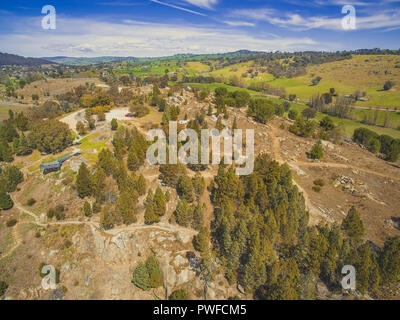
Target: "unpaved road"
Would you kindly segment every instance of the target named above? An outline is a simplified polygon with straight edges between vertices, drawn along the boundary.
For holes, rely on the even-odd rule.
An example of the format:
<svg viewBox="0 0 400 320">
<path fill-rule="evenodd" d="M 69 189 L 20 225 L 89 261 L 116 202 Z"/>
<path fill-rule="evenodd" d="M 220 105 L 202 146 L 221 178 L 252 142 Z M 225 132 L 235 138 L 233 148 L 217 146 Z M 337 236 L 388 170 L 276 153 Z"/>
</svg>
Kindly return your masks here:
<svg viewBox="0 0 400 320">
<path fill-rule="evenodd" d="M 126 232 L 133 232 L 143 230 L 157 230 L 174 233 L 180 233 L 184 237 L 192 237 L 198 233 L 197 231 L 179 226 L 161 223 L 153 225 L 143 225 L 135 224 L 120 228 L 116 228 L 109 230 L 103 230 L 100 226 L 98 222 L 88 221 L 79 221 L 75 220 L 55 222 L 41 222 L 38 216 L 26 209 L 13 198 L 15 208 L 28 215 L 33 218 L 33 221 L 22 221 L 13 227 L 13 238 L 15 242 L 13 246 L 5 253 L 0 256 L 0 260 L 12 254 L 22 243 L 22 236 L 18 232 L 18 225 L 29 223 L 32 223 L 40 227 L 70 225 L 85 225 L 90 227 L 93 233 L 95 232 L 101 236 L 108 235 L 114 237 Z"/>
</svg>

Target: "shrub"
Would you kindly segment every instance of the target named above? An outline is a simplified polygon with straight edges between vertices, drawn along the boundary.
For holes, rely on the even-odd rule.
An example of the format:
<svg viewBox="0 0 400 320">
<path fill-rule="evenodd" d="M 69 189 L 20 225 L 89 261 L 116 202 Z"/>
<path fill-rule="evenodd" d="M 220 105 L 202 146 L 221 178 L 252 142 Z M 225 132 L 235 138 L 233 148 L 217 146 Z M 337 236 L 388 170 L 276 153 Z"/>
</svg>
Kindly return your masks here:
<svg viewBox="0 0 400 320">
<path fill-rule="evenodd" d="M 381 143 L 378 138 L 374 138 L 370 140 L 369 139 L 368 145 L 367 147 L 370 152 L 375 153 L 379 152 L 381 145 Z"/>
<path fill-rule="evenodd" d="M 321 141 L 318 141 L 312 148 L 310 153 L 310 157 L 313 159 L 322 159 L 323 155 L 323 149 Z"/>
<path fill-rule="evenodd" d="M 393 87 L 394 83 L 392 81 L 388 80 L 389 81 L 386 81 L 383 87 L 383 88 L 385 91 L 389 90 Z"/>
<path fill-rule="evenodd" d="M 48 210 L 47 213 L 47 217 L 48 219 L 52 219 L 56 214 L 56 211 L 52 208 Z"/>
<path fill-rule="evenodd" d="M 18 221 L 17 219 L 13 218 L 9 219 L 6 223 L 7 228 L 8 227 L 12 227 L 16 225 Z"/>
<path fill-rule="evenodd" d="M 145 291 L 150 289 L 159 287 L 163 285 L 163 278 L 162 273 L 159 267 L 159 264 L 155 256 L 152 253 L 148 258 L 145 263 L 140 262 L 135 269 L 133 273 L 132 283 L 141 289 Z"/>
<path fill-rule="evenodd" d="M 169 299 L 172 300 L 179 300 L 177 301 L 189 300 L 189 297 L 187 292 L 183 289 L 180 289 L 175 291 L 170 295 Z"/>
<path fill-rule="evenodd" d="M 313 182 L 314 184 L 314 185 L 322 187 L 325 186 L 325 181 L 322 179 L 317 179 Z"/>
<path fill-rule="evenodd" d="M 0 208 L 3 210 L 8 210 L 12 208 L 14 203 L 13 202 L 9 194 L 7 194 L 4 190 L 0 190 Z"/>
<path fill-rule="evenodd" d="M 312 187 L 312 190 L 316 192 L 320 192 L 322 188 L 321 187 L 321 186 L 316 185 Z"/>
<path fill-rule="evenodd" d="M 0 281 L 0 297 L 4 295 L 8 287 L 8 284 L 6 282 L 2 281 Z"/>
<path fill-rule="evenodd" d="M 33 206 L 36 202 L 36 200 L 32 198 L 31 198 L 27 201 L 27 205 L 29 206 Z"/>
<path fill-rule="evenodd" d="M 84 214 L 85 216 L 90 217 L 93 213 L 92 208 L 89 202 L 85 201 L 83 208 Z"/>
<path fill-rule="evenodd" d="M 116 119 L 114 119 L 116 118 L 112 119 L 111 124 L 111 130 L 116 131 L 118 128 L 118 123 Z"/>
<path fill-rule="evenodd" d="M 298 112 L 296 110 L 292 109 L 290 109 L 288 113 L 288 115 L 289 119 L 294 120 L 296 120 L 298 116 Z"/>
<path fill-rule="evenodd" d="M 285 112 L 288 112 L 291 106 L 291 104 L 287 101 L 286 100 L 283 104 L 283 105 Z"/>
<path fill-rule="evenodd" d="M 307 108 L 302 111 L 303 118 L 304 117 L 308 119 L 313 118 L 314 118 L 317 112 L 315 109 L 309 108 Z"/>
</svg>

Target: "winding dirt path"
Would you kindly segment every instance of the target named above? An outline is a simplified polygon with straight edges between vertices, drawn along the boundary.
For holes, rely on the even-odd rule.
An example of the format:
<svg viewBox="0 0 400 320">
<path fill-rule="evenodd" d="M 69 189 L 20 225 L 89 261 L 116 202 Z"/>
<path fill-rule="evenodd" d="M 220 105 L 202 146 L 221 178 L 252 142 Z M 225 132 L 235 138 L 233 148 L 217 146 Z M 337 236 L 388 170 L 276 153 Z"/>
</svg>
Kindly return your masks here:
<svg viewBox="0 0 400 320">
<path fill-rule="evenodd" d="M 27 214 L 34 219 L 31 221 L 22 221 L 15 225 L 12 232 L 15 243 L 8 251 L 0 256 L 0 260 L 9 256 L 20 246 L 23 241 L 22 236 L 18 231 L 18 226 L 24 224 L 31 223 L 41 227 L 51 226 L 74 225 L 85 225 L 90 227 L 92 231 L 101 235 L 106 234 L 114 237 L 126 232 L 134 232 L 140 230 L 157 230 L 174 233 L 181 233 L 185 236 L 191 237 L 197 234 L 199 232 L 184 227 L 161 223 L 153 225 L 131 225 L 121 228 L 117 228 L 109 230 L 103 230 L 97 222 L 89 221 L 80 221 L 74 220 L 55 222 L 41 222 L 38 216 L 32 212 L 26 209 L 17 201 L 13 199 L 14 203 L 14 207 L 18 209 L 19 211 Z"/>
<path fill-rule="evenodd" d="M 323 162 L 311 162 L 297 161 L 293 162 L 285 161 L 281 157 L 279 136 L 278 135 L 277 128 L 271 124 L 268 124 L 270 131 L 270 135 L 272 139 L 272 153 L 275 160 L 281 164 L 286 162 L 290 165 L 291 164 L 300 167 L 325 167 L 347 169 L 351 169 L 382 177 L 387 179 L 400 181 L 400 177 L 395 177 L 371 170 L 348 164 L 335 163 Z M 293 180 L 293 182 L 303 194 L 305 201 L 306 206 L 308 210 L 312 215 L 310 215 L 310 222 L 312 223 L 317 222 L 315 215 L 320 215 L 323 213 L 313 205 L 308 194 L 297 182 Z"/>
</svg>

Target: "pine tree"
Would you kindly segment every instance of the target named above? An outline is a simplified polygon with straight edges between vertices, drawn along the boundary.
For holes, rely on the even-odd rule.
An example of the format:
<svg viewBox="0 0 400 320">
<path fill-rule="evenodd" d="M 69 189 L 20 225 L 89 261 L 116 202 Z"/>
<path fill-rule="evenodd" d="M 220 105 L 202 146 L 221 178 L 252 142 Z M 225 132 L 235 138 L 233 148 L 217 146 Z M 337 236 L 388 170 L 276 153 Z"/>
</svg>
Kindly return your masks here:
<svg viewBox="0 0 400 320">
<path fill-rule="evenodd" d="M 127 162 L 128 168 L 131 171 L 137 171 L 139 168 L 140 167 L 139 160 L 136 154 L 136 150 L 135 149 L 131 147 L 129 151 L 128 156 Z"/>
<path fill-rule="evenodd" d="M 0 190 L 0 208 L 4 210 L 8 210 L 12 208 L 13 206 L 13 202 L 9 194 L 7 194 L 3 187 Z"/>
<path fill-rule="evenodd" d="M 91 183 L 90 174 L 88 169 L 85 163 L 83 162 L 80 166 L 77 177 L 76 182 L 76 186 L 78 194 L 80 198 L 84 198 L 91 195 L 92 191 L 91 187 Z"/>
<path fill-rule="evenodd" d="M 195 235 L 194 242 L 194 246 L 196 250 L 200 252 L 202 256 L 205 255 L 207 255 L 210 249 L 209 245 L 210 243 L 210 234 L 209 230 L 205 227 L 201 227 L 200 231 L 196 237 Z"/>
<path fill-rule="evenodd" d="M 111 174 L 112 174 L 114 167 L 114 161 L 113 156 L 110 150 L 108 149 L 103 149 L 99 154 L 98 159 L 98 163 L 101 168 L 103 168 L 103 169 L 107 176 L 108 176 Z"/>
<path fill-rule="evenodd" d="M 9 146 L 6 141 L 1 141 L 0 144 L 0 161 L 8 162 L 12 162 L 13 160 L 13 155 L 12 150 Z"/>
<path fill-rule="evenodd" d="M 139 195 L 142 196 L 146 194 L 146 181 L 143 175 L 141 174 L 140 174 L 136 181 L 136 188 Z"/>
<path fill-rule="evenodd" d="M 350 238 L 351 239 L 356 240 L 360 240 L 363 236 L 365 232 L 364 226 L 362 221 L 359 216 L 355 207 L 354 206 L 349 210 L 348 214 L 342 223 L 342 228 Z"/>
<path fill-rule="evenodd" d="M 91 180 L 91 184 L 92 192 L 97 201 L 101 202 L 102 201 L 103 201 L 104 196 L 104 192 L 106 175 L 102 167 L 98 167 L 93 175 Z"/>
<path fill-rule="evenodd" d="M 156 214 L 155 215 L 154 208 L 153 193 L 151 189 L 148 192 L 145 202 L 146 207 L 145 212 L 145 216 L 144 214 L 145 220 L 145 224 L 152 224 L 160 222 L 160 216 Z"/>
<path fill-rule="evenodd" d="M 180 225 L 188 228 L 192 220 L 192 211 L 187 201 L 185 200 L 181 200 L 183 201 L 178 202 L 178 204 L 175 212 L 176 222 Z"/>
<path fill-rule="evenodd" d="M 150 287 L 155 288 L 157 288 L 163 285 L 163 276 L 159 266 L 159 264 L 155 256 L 153 255 L 154 254 L 150 255 L 146 261 L 146 268 L 149 275 L 149 283 Z"/>
<path fill-rule="evenodd" d="M 166 203 L 165 196 L 160 187 L 157 187 L 153 199 L 153 209 L 155 214 L 159 216 L 161 216 L 165 215 L 166 211 Z"/>
<path fill-rule="evenodd" d="M 192 180 L 186 175 L 179 178 L 177 186 L 177 191 L 179 195 L 182 200 L 185 200 L 190 203 L 194 201 L 194 190 L 192 182 Z"/>
<path fill-rule="evenodd" d="M 322 145 L 321 141 L 318 141 L 312 148 L 310 153 L 310 157 L 313 159 L 322 159 L 324 154 Z"/>
<path fill-rule="evenodd" d="M 118 123 L 116 119 L 114 117 L 111 122 L 111 130 L 116 131 L 118 128 Z"/>
<path fill-rule="evenodd" d="M 85 201 L 83 208 L 84 214 L 85 216 L 89 217 L 91 216 L 93 212 L 92 213 L 92 208 L 89 202 Z"/>
<path fill-rule="evenodd" d="M 100 220 L 100 226 L 106 230 L 112 229 L 116 224 L 117 222 L 117 217 L 114 211 L 113 211 L 108 207 L 104 207 L 102 213 Z"/>
<path fill-rule="evenodd" d="M 135 197 L 132 196 L 129 192 L 124 190 L 120 194 L 117 203 L 116 210 L 123 223 L 127 225 L 134 223 L 137 221 L 136 214 L 136 206 Z"/>
</svg>

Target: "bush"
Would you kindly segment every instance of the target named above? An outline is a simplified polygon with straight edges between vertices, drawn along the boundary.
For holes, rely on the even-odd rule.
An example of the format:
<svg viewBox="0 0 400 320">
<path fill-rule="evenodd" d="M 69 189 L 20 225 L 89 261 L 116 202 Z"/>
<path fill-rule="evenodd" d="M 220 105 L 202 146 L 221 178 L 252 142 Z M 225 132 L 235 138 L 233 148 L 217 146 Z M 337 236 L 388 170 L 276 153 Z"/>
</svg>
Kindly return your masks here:
<svg viewBox="0 0 400 320">
<path fill-rule="evenodd" d="M 141 289 L 145 291 L 150 289 L 159 287 L 163 285 L 163 278 L 162 273 L 159 267 L 159 263 L 154 255 L 150 255 L 148 259 L 147 259 L 145 263 L 140 262 L 135 269 L 133 273 L 132 283 Z"/>
<path fill-rule="evenodd" d="M 47 212 L 47 217 L 48 219 L 52 219 L 56 214 L 56 211 L 55 210 L 51 208 L 51 210 L 50 208 Z"/>
<path fill-rule="evenodd" d="M 314 186 L 313 185 L 312 190 L 316 192 L 320 192 L 322 188 L 320 187 L 322 186 Z"/>
<path fill-rule="evenodd" d="M 323 153 L 323 149 L 321 141 L 318 141 L 312 148 L 310 153 L 310 157 L 313 159 L 322 159 L 324 154 Z"/>
<path fill-rule="evenodd" d="M 32 198 L 31 198 L 27 201 L 27 205 L 29 206 L 33 206 L 36 202 L 36 200 Z"/>
<path fill-rule="evenodd" d="M 16 225 L 18 221 L 17 219 L 13 218 L 9 219 L 6 223 L 7 228 L 8 227 L 12 227 Z"/>
<path fill-rule="evenodd" d="M 394 83 L 392 81 L 388 80 L 389 81 L 386 81 L 383 87 L 383 88 L 385 91 L 389 90 L 393 87 Z"/>
<path fill-rule="evenodd" d="M 116 131 L 118 128 L 118 123 L 116 119 L 114 117 L 111 122 L 111 130 Z"/>
<path fill-rule="evenodd" d="M 325 186 L 325 181 L 322 179 L 317 179 L 313 182 L 314 184 L 314 185 L 322 187 Z"/>
<path fill-rule="evenodd" d="M 298 116 L 298 112 L 296 110 L 292 109 L 290 109 L 288 113 L 288 115 L 289 119 L 294 120 L 296 120 Z"/>
<path fill-rule="evenodd" d="M 0 208 L 3 210 L 8 210 L 12 208 L 14 204 L 9 194 L 7 194 L 4 190 L 0 190 Z"/>
<path fill-rule="evenodd" d="M 381 143 L 378 138 L 374 138 L 370 140 L 369 139 L 368 145 L 367 147 L 370 152 L 375 153 L 379 152 L 381 145 Z"/>
<path fill-rule="evenodd" d="M 8 284 L 6 282 L 2 281 L 0 281 L 0 297 L 4 295 L 8 287 Z"/>
<path fill-rule="evenodd" d="M 187 292 L 183 289 L 180 289 L 175 291 L 170 295 L 169 299 L 172 300 L 179 300 L 177 301 L 189 300 L 189 297 Z"/>
</svg>

